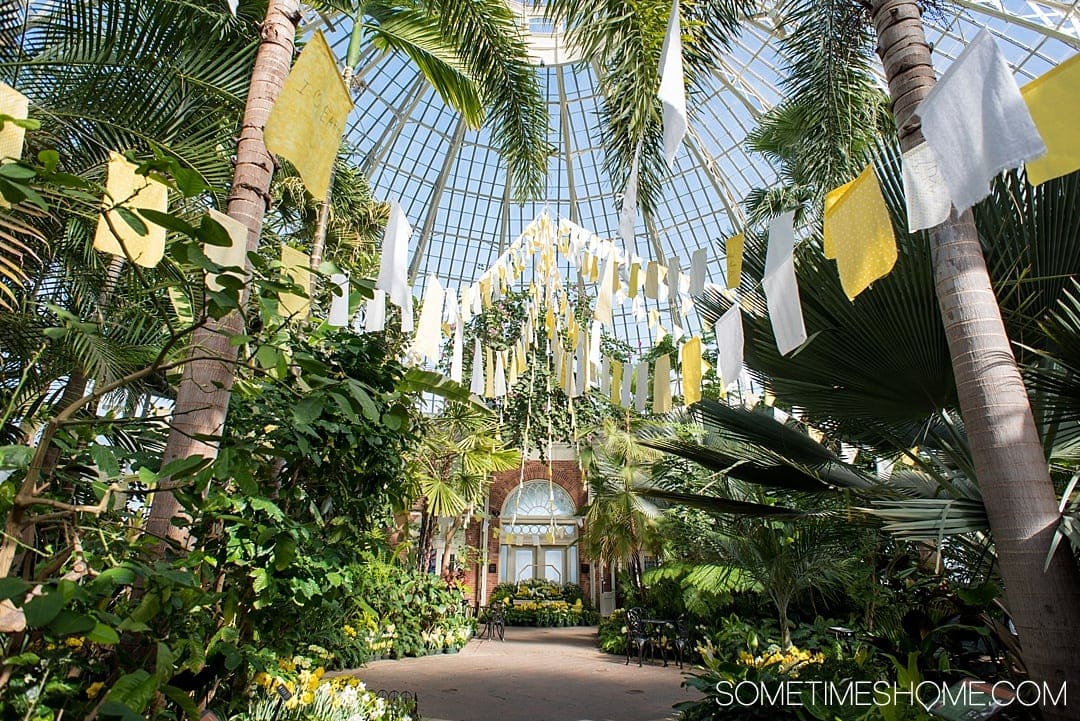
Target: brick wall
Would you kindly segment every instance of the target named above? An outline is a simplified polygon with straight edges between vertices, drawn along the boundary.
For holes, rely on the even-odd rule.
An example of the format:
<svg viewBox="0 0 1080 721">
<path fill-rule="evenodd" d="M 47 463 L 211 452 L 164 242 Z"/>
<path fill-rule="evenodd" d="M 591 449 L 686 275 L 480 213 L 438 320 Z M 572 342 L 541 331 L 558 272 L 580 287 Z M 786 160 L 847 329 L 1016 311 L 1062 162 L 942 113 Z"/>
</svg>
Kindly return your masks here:
<svg viewBox="0 0 1080 721">
<path fill-rule="evenodd" d="M 488 532 L 488 557 L 485 562 L 469 568 L 467 574 L 472 591 L 469 602 L 476 603 L 482 574 L 486 574 L 488 594 L 499 582 L 499 539 L 497 535 L 498 515 L 507 496 L 518 486 L 521 477 L 519 468 L 508 471 L 496 474 L 490 490 L 488 510 L 492 518 Z M 552 481 L 568 492 L 579 509 L 586 503 L 587 495 L 577 461 L 569 460 L 554 460 L 550 462 Z M 524 481 L 548 478 L 548 463 L 535 460 L 525 462 Z M 589 563 L 589 573 L 579 572 L 579 583 L 589 601 L 595 603 L 590 595 L 590 574 L 594 572 L 593 565 L 579 550 L 579 564 Z M 482 548 L 482 523 L 472 523 L 466 531 L 466 544 L 476 548 Z M 489 564 L 495 564 L 496 572 L 488 573 Z"/>
</svg>

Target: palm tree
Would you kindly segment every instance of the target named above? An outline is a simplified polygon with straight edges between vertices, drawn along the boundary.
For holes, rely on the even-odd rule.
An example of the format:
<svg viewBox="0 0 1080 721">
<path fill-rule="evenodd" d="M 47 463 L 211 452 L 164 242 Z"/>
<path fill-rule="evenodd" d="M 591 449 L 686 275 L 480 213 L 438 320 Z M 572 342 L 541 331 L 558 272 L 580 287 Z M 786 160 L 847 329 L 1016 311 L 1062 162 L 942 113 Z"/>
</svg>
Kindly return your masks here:
<svg viewBox="0 0 1080 721">
<path fill-rule="evenodd" d="M 520 452 L 506 447 L 499 436 L 499 420 L 491 411 L 470 403 L 452 402 L 447 404 L 439 415 L 431 420 L 421 445 L 412 461 L 416 471 L 418 490 L 424 501 L 417 561 L 422 565 L 433 540 L 431 530 L 438 518 L 449 518 L 450 523 L 443 538 L 442 572 L 449 570 L 451 544 L 454 537 L 477 507 L 484 503 L 492 480 L 491 474 L 517 467 L 521 458 Z"/>
<path fill-rule="evenodd" d="M 417 9 L 379 2 L 361 3 L 362 12 L 373 19 L 374 41 L 383 47 L 405 51 L 447 101 L 469 112 L 473 107 L 466 101 L 477 94 L 493 109 L 495 142 L 506 154 L 523 193 L 530 194 L 540 187 L 540 174 L 546 165 L 546 115 L 536 79 L 526 61 L 525 48 L 508 7 L 497 0 L 469 3 L 440 0 Z M 238 142 L 236 170 L 230 192 L 229 215 L 246 224 L 249 251 L 257 250 L 273 166 L 263 143 L 262 130 L 291 66 L 293 43 L 299 17 L 299 3 L 294 0 L 271 0 L 264 23 Z M 227 412 L 237 351 L 229 339 L 242 331 L 243 320 L 235 313 L 206 325 L 193 336 L 189 352 L 221 360 L 197 360 L 186 364 L 176 400 L 172 427 L 163 462 L 199 455 L 209 458 L 216 456 L 215 438 L 220 437 Z M 184 543 L 187 532 L 172 523 L 181 513 L 179 502 L 170 491 L 156 492 L 147 526 L 148 532 Z M 480 91 L 469 92 L 472 78 Z"/>
<path fill-rule="evenodd" d="M 590 490 L 589 502 L 583 510 L 585 526 L 580 539 L 583 551 L 591 557 L 611 566 L 626 562 L 633 588 L 640 594 L 643 590 L 644 556 L 659 553 L 661 543 L 658 525 L 661 509 L 641 492 L 650 485 L 653 464 L 661 455 L 638 444 L 633 432 L 620 428 L 618 422 L 608 419 L 593 434 L 594 440 L 582 448 L 581 459 Z"/>
</svg>

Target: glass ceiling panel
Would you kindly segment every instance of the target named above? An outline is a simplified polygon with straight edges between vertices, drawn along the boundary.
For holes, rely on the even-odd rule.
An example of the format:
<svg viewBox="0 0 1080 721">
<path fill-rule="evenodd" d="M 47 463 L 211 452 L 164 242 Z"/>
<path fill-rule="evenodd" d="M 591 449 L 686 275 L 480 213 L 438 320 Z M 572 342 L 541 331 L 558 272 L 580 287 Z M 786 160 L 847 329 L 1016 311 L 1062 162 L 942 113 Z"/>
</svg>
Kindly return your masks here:
<svg viewBox="0 0 1080 721">
<path fill-rule="evenodd" d="M 415 230 L 410 244 L 418 294 L 430 272 L 454 288 L 475 281 L 534 217 L 545 208 L 553 215 L 569 218 L 604 238 L 616 235 L 619 204 L 606 173 L 597 132 L 600 96 L 595 69 L 587 63 L 552 63 L 569 57 L 551 28 L 527 19 L 519 4 L 511 3 L 522 15 L 522 28 L 532 27 L 533 51 L 549 60 L 538 68 L 551 122 L 549 141 L 554 151 L 549 163 L 545 197 L 519 205 L 509 200 L 505 165 L 492 147 L 488 130 L 469 131 L 402 57 L 367 55 L 361 63 L 364 90 L 359 96 L 346 133 L 355 160 L 367 173 L 379 198 L 398 198 Z M 708 281 L 724 283 L 723 240 L 743 226 L 740 203 L 751 189 L 771 185 L 777 176 L 766 160 L 749 154 L 744 142 L 758 115 L 780 101 L 783 62 L 775 49 L 771 2 L 763 2 L 759 16 L 745 27 L 722 62 L 723 71 L 702 80 L 689 101 L 691 130 L 680 150 L 649 228 L 639 214 L 637 248 L 645 259 L 678 257 L 685 270 L 695 249 L 708 249 Z M 1043 73 L 1080 50 L 1080 1 L 959 0 L 926 16 L 927 38 L 933 45 L 938 71 L 942 72 L 983 26 L 993 31 L 1021 83 Z M 622 307 L 621 339 L 644 348 L 651 344 L 648 329 L 629 315 L 629 303 Z M 338 26 L 329 33 L 338 55 L 344 56 L 345 28 Z M 688 332 L 700 330 L 692 318 Z"/>
</svg>

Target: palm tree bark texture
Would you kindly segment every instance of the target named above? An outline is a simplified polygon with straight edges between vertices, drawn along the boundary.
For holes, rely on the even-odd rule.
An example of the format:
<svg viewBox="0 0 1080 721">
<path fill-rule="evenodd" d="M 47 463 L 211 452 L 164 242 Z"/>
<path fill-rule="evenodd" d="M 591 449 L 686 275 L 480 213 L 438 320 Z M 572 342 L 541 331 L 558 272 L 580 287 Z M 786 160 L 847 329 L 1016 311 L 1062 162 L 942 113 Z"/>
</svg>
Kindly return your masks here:
<svg viewBox="0 0 1080 721">
<path fill-rule="evenodd" d="M 951 355 L 959 400 L 980 487 L 993 535 L 1009 608 L 1023 648 L 1023 658 L 1032 679 L 1050 684 L 1056 694 L 1062 683 L 1080 684 L 1080 572 L 1065 543 L 1061 545 L 1044 573 L 1043 569 L 1059 519 L 1057 498 L 1025 388 L 995 299 L 971 210 L 965 210 L 929 232 L 936 290 Z M 873 0 L 870 9 L 878 40 L 877 51 L 884 65 L 902 150 L 908 150 L 923 141 L 916 109 L 935 83 L 931 52 L 925 38 L 919 5 L 912 0 Z M 1042 707 L 1046 719 L 1080 719 L 1080 705 L 1074 700 L 1080 686 L 1072 688 L 1072 704 Z"/>
<path fill-rule="evenodd" d="M 291 67 L 296 30 L 300 17 L 298 0 L 271 0 L 261 31 L 261 41 L 256 56 L 238 142 L 234 176 L 228 200 L 228 215 L 244 224 L 248 228 L 247 246 L 250 253 L 258 248 L 274 165 L 263 139 L 264 127 Z M 228 342 L 230 337 L 243 331 L 243 318 L 237 313 L 232 313 L 217 321 L 212 320 L 193 334 L 188 356 L 210 357 L 214 360 L 194 360 L 185 364 L 176 399 L 170 432 L 162 461 L 164 465 L 174 460 L 194 456 L 217 457 L 217 446 L 213 439 L 221 436 L 227 414 L 238 350 Z M 170 539 L 182 545 L 188 541 L 188 529 L 173 524 L 173 519 L 182 517 L 181 505 L 170 490 L 155 492 L 146 531 L 163 540 Z"/>
</svg>

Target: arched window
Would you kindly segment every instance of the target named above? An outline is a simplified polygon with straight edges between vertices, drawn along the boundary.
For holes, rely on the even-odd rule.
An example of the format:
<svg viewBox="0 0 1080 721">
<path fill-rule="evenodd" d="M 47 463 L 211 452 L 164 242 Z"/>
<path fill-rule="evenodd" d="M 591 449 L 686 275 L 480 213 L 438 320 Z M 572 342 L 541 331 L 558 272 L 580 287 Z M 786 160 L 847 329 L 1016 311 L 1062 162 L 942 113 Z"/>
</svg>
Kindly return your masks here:
<svg viewBox="0 0 1080 721">
<path fill-rule="evenodd" d="M 576 504 L 570 494 L 560 486 L 545 479 L 533 479 L 512 490 L 503 503 L 500 515 L 501 541 L 500 548 L 500 581 L 520 581 L 533 578 L 542 578 L 559 583 L 576 583 L 578 579 L 578 564 Z"/>
<path fill-rule="evenodd" d="M 568 492 L 560 486 L 545 480 L 540 479 L 527 481 L 513 490 L 504 501 L 501 511 L 501 517 L 506 520 L 515 516 L 533 518 L 568 518 L 576 515 L 576 505 Z"/>
</svg>

